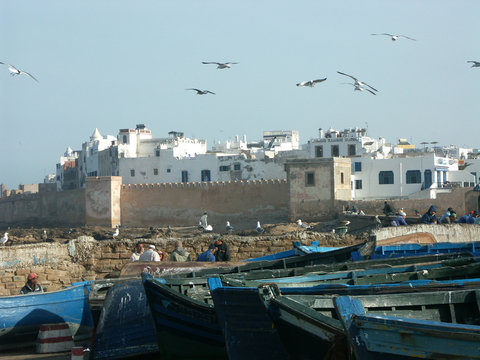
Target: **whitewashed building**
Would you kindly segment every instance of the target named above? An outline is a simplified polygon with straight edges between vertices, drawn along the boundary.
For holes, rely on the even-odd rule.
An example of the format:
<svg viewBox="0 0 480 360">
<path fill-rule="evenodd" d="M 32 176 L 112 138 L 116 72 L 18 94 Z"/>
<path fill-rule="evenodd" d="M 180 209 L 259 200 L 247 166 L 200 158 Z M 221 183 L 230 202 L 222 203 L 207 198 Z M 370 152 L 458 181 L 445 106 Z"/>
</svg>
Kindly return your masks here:
<svg viewBox="0 0 480 360">
<path fill-rule="evenodd" d="M 78 187 L 78 177 L 77 160 L 81 154 L 81 151 L 73 151 L 69 146 L 65 152 L 60 158 L 60 161 L 56 165 L 55 184 L 56 182 L 57 191 L 76 188 Z"/>
</svg>

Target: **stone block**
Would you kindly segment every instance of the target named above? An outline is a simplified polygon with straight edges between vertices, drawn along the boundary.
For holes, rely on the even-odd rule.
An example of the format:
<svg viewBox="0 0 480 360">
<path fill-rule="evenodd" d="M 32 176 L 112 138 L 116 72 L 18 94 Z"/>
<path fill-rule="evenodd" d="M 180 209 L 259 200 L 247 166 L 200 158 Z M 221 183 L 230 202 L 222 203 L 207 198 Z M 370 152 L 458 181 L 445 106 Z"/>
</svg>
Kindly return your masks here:
<svg viewBox="0 0 480 360">
<path fill-rule="evenodd" d="M 13 282 L 9 282 L 5 284 L 7 289 L 13 289 L 17 287 L 15 283 Z"/>
<path fill-rule="evenodd" d="M 12 289 L 9 289 L 10 293 L 9 295 L 12 296 L 19 295 L 20 289 L 19 287 L 18 289 L 16 288 Z"/>
<path fill-rule="evenodd" d="M 103 253 L 102 255 L 102 259 L 118 259 L 120 258 L 120 254 L 116 253 Z"/>
<path fill-rule="evenodd" d="M 9 283 L 13 281 L 13 276 L 4 276 L 0 278 L 0 282 L 5 283 Z"/>
<path fill-rule="evenodd" d="M 13 276 L 13 281 L 16 282 L 22 282 L 26 281 L 26 278 L 23 276 Z"/>
<path fill-rule="evenodd" d="M 10 296 L 11 294 L 10 290 L 9 289 L 1 288 L 0 289 L 0 296 Z M 19 290 L 18 291 L 19 293 Z"/>
<path fill-rule="evenodd" d="M 29 274 L 30 272 L 30 270 L 28 269 L 17 269 L 15 272 L 16 275 L 19 276 L 23 276 L 21 275 L 25 276 Z"/>
</svg>

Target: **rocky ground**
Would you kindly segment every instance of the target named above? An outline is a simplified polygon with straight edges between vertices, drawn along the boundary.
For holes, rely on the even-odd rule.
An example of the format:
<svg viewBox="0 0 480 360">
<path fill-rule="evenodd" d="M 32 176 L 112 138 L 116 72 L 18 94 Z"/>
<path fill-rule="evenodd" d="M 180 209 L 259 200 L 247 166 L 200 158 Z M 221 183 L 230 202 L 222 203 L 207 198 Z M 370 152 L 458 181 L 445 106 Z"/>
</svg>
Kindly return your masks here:
<svg viewBox="0 0 480 360">
<path fill-rule="evenodd" d="M 83 235 L 92 237 L 97 240 L 109 240 L 113 239 L 114 229 L 98 226 L 86 227 L 66 228 L 9 228 L 4 230 L 8 235 L 9 240 L 6 246 L 17 244 L 27 244 L 43 242 L 52 242 L 65 243 L 72 239 L 75 239 Z M 190 238 L 201 237 L 205 235 L 202 230 L 191 226 L 189 227 L 174 227 L 170 228 L 162 227 L 120 227 L 119 231 L 119 235 L 115 238 L 120 240 L 127 239 L 131 240 L 138 239 L 177 238 Z M 311 228 L 306 229 L 299 226 L 295 223 L 265 224 L 263 227 L 265 231 L 260 234 L 254 229 L 250 230 L 234 231 L 230 233 L 231 235 L 244 236 L 279 236 L 296 233 L 297 237 L 299 232 L 316 233 L 332 233 L 332 229 L 338 228 L 344 224 L 338 220 L 333 220 L 326 222 L 318 222 L 306 224 Z M 213 234 L 224 235 L 226 231 L 217 231 L 214 230 Z M 347 236 L 346 238 L 352 237 L 353 243 L 356 236 Z M 333 237 L 338 238 L 337 233 Z"/>
</svg>

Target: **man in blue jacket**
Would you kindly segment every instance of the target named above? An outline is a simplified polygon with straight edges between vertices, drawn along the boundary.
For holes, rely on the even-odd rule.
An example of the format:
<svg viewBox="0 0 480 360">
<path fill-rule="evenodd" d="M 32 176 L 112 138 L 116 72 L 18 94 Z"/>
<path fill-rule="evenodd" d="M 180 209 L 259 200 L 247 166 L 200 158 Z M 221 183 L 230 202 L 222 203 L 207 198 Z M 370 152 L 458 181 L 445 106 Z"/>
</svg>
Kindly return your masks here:
<svg viewBox="0 0 480 360">
<path fill-rule="evenodd" d="M 215 244 L 211 244 L 208 249 L 208 250 L 204 252 L 199 255 L 198 256 L 196 261 L 201 262 L 206 262 L 210 261 L 212 262 L 216 261 L 214 253 L 215 253 L 216 249 L 216 248 Z"/>
<path fill-rule="evenodd" d="M 424 224 L 436 224 L 438 223 L 438 219 L 436 215 L 437 210 L 435 206 L 432 205 L 428 210 L 422 217 L 421 222 Z"/>
</svg>

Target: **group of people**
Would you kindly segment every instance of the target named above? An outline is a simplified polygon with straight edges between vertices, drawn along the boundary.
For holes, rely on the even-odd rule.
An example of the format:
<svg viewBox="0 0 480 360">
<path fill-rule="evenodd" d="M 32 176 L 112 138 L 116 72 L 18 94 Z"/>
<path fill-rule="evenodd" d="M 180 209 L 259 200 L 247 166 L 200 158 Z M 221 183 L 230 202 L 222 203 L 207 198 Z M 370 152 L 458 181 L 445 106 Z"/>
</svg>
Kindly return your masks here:
<svg viewBox="0 0 480 360">
<path fill-rule="evenodd" d="M 164 254 L 161 250 L 157 250 L 154 244 L 149 244 L 147 250 L 144 251 L 143 244 L 138 243 L 136 247 L 135 251 L 130 258 L 130 262 L 136 261 L 159 262 L 164 260 Z M 170 261 L 182 262 L 187 261 L 191 261 L 189 253 L 183 247 L 183 243 L 180 241 L 176 241 L 174 250 L 170 256 Z"/>
<path fill-rule="evenodd" d="M 197 257 L 196 261 L 230 261 L 231 259 L 230 252 L 227 245 L 221 237 L 217 237 L 205 252 L 203 252 Z M 138 243 L 136 247 L 135 252 L 130 256 L 130 262 L 137 261 L 159 262 L 164 260 L 164 253 L 161 251 L 157 251 L 154 244 L 148 245 L 148 249 L 144 251 L 143 244 Z M 170 261 L 177 262 L 181 262 L 192 261 L 190 253 L 183 247 L 182 241 L 175 241 L 175 248 L 170 255 Z"/>
<path fill-rule="evenodd" d="M 448 224 L 455 223 L 476 224 L 480 224 L 480 219 L 478 210 L 473 210 L 457 219 L 457 214 L 452 208 L 448 208 L 439 219 L 437 216 L 437 211 L 436 207 L 432 205 L 428 210 L 422 217 L 421 222 L 424 224 Z"/>
</svg>

